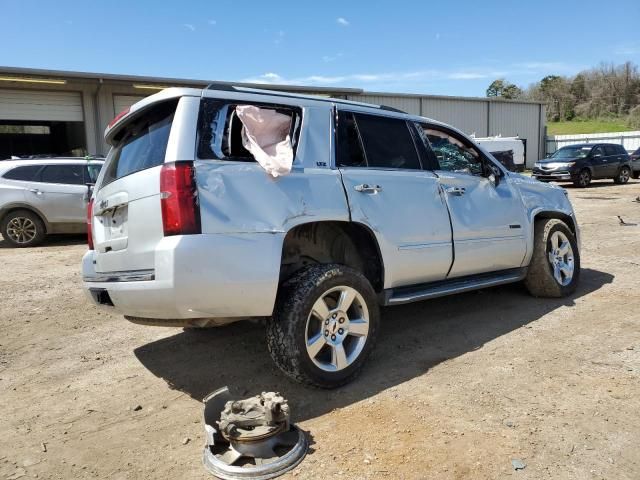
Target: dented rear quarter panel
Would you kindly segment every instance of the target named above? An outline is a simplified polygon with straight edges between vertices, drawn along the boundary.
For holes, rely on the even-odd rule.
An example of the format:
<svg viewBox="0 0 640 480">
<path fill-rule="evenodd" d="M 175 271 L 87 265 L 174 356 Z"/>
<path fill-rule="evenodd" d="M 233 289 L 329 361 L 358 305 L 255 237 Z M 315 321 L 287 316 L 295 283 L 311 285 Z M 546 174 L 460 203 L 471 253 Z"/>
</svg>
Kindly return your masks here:
<svg viewBox="0 0 640 480">
<path fill-rule="evenodd" d="M 290 174 L 273 178 L 258 163 L 222 160 L 196 160 L 195 165 L 203 234 L 252 234 L 259 233 L 282 234 L 299 224 L 326 220 L 349 221 L 349 211 L 339 171 L 330 169 L 332 147 L 331 122 L 331 109 L 328 105 L 319 107 L 304 107 L 299 142 Z"/>
</svg>

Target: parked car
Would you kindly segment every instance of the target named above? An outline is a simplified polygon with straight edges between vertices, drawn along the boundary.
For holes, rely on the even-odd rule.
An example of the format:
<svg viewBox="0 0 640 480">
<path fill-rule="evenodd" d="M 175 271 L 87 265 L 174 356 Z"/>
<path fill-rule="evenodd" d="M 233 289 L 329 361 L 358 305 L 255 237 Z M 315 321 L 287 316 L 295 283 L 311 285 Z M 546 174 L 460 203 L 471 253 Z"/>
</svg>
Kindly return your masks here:
<svg viewBox="0 0 640 480">
<path fill-rule="evenodd" d="M 630 156 L 632 164 L 632 175 L 634 179 L 636 179 L 640 178 L 640 148 L 639 148 L 633 152 Z"/>
<path fill-rule="evenodd" d="M 580 144 L 563 147 L 559 149 L 546 159 L 538 161 L 534 166 L 532 176 L 541 181 L 571 181 L 576 187 L 587 187 L 593 179 L 599 179 L 612 178 L 616 184 L 626 184 L 631 176 L 631 161 L 630 157 L 622 145 L 616 144 Z"/>
<path fill-rule="evenodd" d="M 436 121 L 376 105 L 242 88 L 212 86 L 204 90 L 170 88 L 140 101 L 114 119 L 104 136 L 112 148 L 97 182 L 89 210 L 89 249 L 81 264 L 85 290 L 96 304 L 121 312 L 131 321 L 143 324 L 195 327 L 219 325 L 244 319 L 267 317 L 267 345 L 276 364 L 293 379 L 329 389 L 346 383 L 358 373 L 372 349 L 379 330 L 381 305 L 397 305 L 521 280 L 535 297 L 563 297 L 575 291 L 580 272 L 579 228 L 565 190 L 506 170 L 492 156 L 455 128 Z M 252 140 L 261 135 L 269 140 L 263 151 L 257 150 Z M 252 108 L 257 127 L 241 118 Z M 282 165 L 292 151 L 290 171 Z M 277 119 L 272 126 L 265 118 Z"/>
<path fill-rule="evenodd" d="M 100 160 L 87 160 L 83 158 L 40 158 L 27 160 L 6 160 L 0 162 L 0 232 L 7 243 L 14 247 L 29 247 L 39 245 L 50 233 L 86 233 L 86 210 L 92 187 L 104 162 Z"/>
</svg>

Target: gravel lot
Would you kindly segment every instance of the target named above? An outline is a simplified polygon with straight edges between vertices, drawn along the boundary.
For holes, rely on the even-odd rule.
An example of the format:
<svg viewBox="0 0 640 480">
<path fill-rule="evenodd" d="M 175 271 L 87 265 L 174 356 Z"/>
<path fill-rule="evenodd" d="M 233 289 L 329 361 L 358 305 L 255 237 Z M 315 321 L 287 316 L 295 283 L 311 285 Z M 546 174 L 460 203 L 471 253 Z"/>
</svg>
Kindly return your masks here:
<svg viewBox="0 0 640 480">
<path fill-rule="evenodd" d="M 640 226 L 621 226 L 616 215 L 640 225 L 639 180 L 622 187 L 599 181 L 587 190 L 569 189 L 583 230 L 582 281 L 575 296 L 563 300 L 531 299 L 519 284 L 384 310 L 380 342 L 361 378 L 339 391 L 315 391 L 287 381 L 270 362 L 261 325 L 244 323 L 214 330 L 198 331 L 138 326 L 93 307 L 80 290 L 79 260 L 86 249 L 83 238 L 54 237 L 44 247 L 17 251 L 0 242 L 0 478 L 101 478 L 120 479 L 211 478 L 200 464 L 203 439 L 201 398 L 223 384 L 244 396 L 275 389 L 289 398 L 295 421 L 310 434 L 312 449 L 305 461 L 285 478 L 404 478 L 639 479 L 640 471 Z M 514 471 L 513 458 L 527 463 L 525 470 Z"/>
</svg>

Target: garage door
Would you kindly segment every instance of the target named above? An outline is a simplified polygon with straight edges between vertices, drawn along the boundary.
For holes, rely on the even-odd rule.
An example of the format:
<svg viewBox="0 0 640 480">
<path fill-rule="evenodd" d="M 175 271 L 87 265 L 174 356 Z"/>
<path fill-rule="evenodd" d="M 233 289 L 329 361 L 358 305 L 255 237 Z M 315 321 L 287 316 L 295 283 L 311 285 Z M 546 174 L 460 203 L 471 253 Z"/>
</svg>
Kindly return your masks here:
<svg viewBox="0 0 640 480">
<path fill-rule="evenodd" d="M 76 92 L 37 91 L 19 90 L 0 89 L 0 120 L 55 121 L 83 121 L 83 112 L 81 94 Z"/>
<path fill-rule="evenodd" d="M 132 105 L 137 102 L 141 100 L 146 97 L 141 96 L 125 95 L 113 95 L 114 107 L 114 111 L 116 115 Z"/>
</svg>

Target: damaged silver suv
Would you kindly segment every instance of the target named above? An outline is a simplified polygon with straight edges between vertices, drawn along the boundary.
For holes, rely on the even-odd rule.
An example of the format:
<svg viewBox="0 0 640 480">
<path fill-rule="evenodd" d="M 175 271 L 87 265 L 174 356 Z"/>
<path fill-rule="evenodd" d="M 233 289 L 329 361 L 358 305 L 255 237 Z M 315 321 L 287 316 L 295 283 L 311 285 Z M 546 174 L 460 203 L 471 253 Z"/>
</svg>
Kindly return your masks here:
<svg viewBox="0 0 640 480">
<path fill-rule="evenodd" d="M 565 190 L 505 170 L 493 157 L 461 132 L 447 125 L 382 106 L 253 89 L 215 85 L 207 89 L 168 89 L 143 100 L 115 118 L 104 133 L 112 149 L 97 181 L 88 213 L 89 249 L 83 260 L 84 287 L 95 303 L 123 313 L 128 320 L 141 324 L 192 327 L 215 326 L 250 318 L 267 318 L 267 343 L 273 359 L 282 370 L 298 381 L 327 388 L 343 385 L 357 375 L 372 350 L 379 329 L 381 305 L 397 305 L 521 280 L 535 297 L 563 297 L 575 291 L 580 272 L 579 229 Z"/>
</svg>

